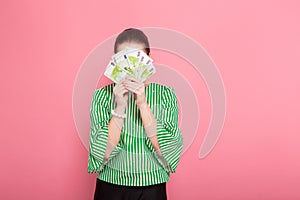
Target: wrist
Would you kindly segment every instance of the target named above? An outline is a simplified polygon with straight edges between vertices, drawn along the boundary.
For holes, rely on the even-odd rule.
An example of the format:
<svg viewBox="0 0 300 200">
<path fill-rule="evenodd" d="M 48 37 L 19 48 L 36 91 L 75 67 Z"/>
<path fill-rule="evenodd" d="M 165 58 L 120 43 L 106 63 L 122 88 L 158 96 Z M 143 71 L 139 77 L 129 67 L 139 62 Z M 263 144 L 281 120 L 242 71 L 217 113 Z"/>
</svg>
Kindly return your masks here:
<svg viewBox="0 0 300 200">
<path fill-rule="evenodd" d="M 113 110 L 117 113 L 120 114 L 124 114 L 125 112 L 126 107 L 124 106 L 115 106 L 117 107 Z"/>
<path fill-rule="evenodd" d="M 140 108 L 138 109 L 145 109 L 149 106 L 148 105 L 146 101 L 138 104 L 136 105 Z"/>
</svg>

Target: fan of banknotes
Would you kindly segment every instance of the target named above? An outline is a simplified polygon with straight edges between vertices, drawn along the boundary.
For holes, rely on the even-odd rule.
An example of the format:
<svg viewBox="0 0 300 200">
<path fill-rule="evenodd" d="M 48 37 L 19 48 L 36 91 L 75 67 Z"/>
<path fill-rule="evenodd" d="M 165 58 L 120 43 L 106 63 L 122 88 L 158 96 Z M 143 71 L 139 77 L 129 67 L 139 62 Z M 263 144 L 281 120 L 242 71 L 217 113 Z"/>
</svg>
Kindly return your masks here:
<svg viewBox="0 0 300 200">
<path fill-rule="evenodd" d="M 156 71 L 155 67 L 152 63 L 153 60 L 142 50 L 140 49 L 129 47 L 125 47 L 123 50 L 113 55 L 110 61 L 105 70 L 104 75 L 116 83 L 117 83 L 125 78 L 127 77 L 125 76 L 130 76 L 136 79 L 141 82 L 143 82 L 153 75 Z"/>
</svg>

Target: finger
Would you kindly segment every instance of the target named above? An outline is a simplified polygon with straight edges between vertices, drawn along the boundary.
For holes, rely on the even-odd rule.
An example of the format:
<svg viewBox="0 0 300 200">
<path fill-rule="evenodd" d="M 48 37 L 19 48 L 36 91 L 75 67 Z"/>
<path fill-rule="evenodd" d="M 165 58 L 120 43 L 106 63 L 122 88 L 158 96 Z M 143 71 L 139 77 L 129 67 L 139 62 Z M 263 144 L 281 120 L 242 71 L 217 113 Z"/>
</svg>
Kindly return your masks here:
<svg viewBox="0 0 300 200">
<path fill-rule="evenodd" d="M 141 93 L 133 88 L 127 88 L 128 90 L 134 93 L 138 93 L 140 96 Z"/>
<path fill-rule="evenodd" d="M 126 87 L 127 90 L 133 92 L 135 92 L 133 91 L 135 90 L 130 87 Z"/>
<path fill-rule="evenodd" d="M 124 83 L 124 86 L 127 88 L 133 88 L 131 89 L 136 88 L 137 88 L 137 85 L 135 84 L 128 83 Z"/>
<path fill-rule="evenodd" d="M 115 85 L 118 86 L 122 85 L 125 81 L 126 79 L 125 78 L 121 80 Z"/>
<path fill-rule="evenodd" d="M 125 87 L 128 88 L 134 88 L 132 89 L 136 88 L 134 89 L 138 90 L 144 86 L 144 84 L 130 83 L 124 83 Z"/>
<path fill-rule="evenodd" d="M 137 88 L 141 87 L 142 84 L 134 82 L 126 82 L 122 83 L 127 87 L 127 86 L 136 87 Z"/>
<path fill-rule="evenodd" d="M 125 78 L 121 80 L 120 83 L 124 83 L 126 80 L 126 78 Z"/>
<path fill-rule="evenodd" d="M 120 92 L 123 96 L 127 91 L 128 93 L 128 89 L 124 87 L 123 86 L 120 90 Z"/>
<path fill-rule="evenodd" d="M 115 86 L 117 91 L 118 90 L 119 90 L 123 88 L 126 88 L 124 84 L 122 83 L 121 83 L 117 86 Z"/>
<path fill-rule="evenodd" d="M 136 82 L 140 82 L 138 80 L 133 77 L 129 76 L 125 78 L 127 79 L 126 80 L 130 81 L 133 82 L 131 81 Z"/>
<path fill-rule="evenodd" d="M 120 87 L 115 88 L 115 89 L 114 93 L 118 95 L 125 95 L 123 94 L 129 91 L 125 88 L 125 86 L 120 85 Z"/>
<path fill-rule="evenodd" d="M 126 87 L 131 91 L 140 95 L 141 94 L 141 90 L 140 92 L 139 87 L 135 87 L 130 86 Z"/>
</svg>

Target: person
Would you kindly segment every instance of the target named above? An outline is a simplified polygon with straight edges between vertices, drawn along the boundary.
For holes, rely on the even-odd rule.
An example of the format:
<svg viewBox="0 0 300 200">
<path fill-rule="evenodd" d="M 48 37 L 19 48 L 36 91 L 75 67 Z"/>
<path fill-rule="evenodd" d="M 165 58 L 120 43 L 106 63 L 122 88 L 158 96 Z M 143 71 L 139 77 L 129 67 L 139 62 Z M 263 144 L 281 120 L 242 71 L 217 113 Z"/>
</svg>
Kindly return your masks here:
<svg viewBox="0 0 300 200">
<path fill-rule="evenodd" d="M 180 130 L 178 126 L 178 104 L 175 91 L 172 87 L 148 81 L 140 82 L 133 77 L 128 77 L 123 80 L 116 83 L 109 84 L 100 88 L 96 89 L 93 95 L 90 108 L 90 116 L 91 126 L 89 148 L 88 169 L 88 173 L 98 173 L 94 195 L 94 200 L 136 200 L 140 199 L 163 200 L 167 200 L 166 184 L 170 179 L 170 173 L 175 173 L 177 168 L 182 151 L 183 143 L 183 138 Z M 141 30 L 134 28 L 127 28 L 117 36 L 114 47 L 114 54 L 127 47 L 138 48 L 142 50 L 150 57 L 150 51 L 148 38 Z"/>
</svg>

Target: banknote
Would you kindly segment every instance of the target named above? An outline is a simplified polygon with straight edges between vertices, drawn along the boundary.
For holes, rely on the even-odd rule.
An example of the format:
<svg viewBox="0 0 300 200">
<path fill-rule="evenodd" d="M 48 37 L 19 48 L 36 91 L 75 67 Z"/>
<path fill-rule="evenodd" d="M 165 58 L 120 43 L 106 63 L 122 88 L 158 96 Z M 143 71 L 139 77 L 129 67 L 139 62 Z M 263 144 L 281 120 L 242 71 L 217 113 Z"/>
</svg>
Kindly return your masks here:
<svg viewBox="0 0 300 200">
<path fill-rule="evenodd" d="M 139 81 L 143 82 L 156 73 L 156 71 L 155 67 L 152 63 L 153 59 L 148 56 L 144 51 L 137 48 L 125 47 L 123 50 L 113 55 L 108 65 L 104 74 L 106 76 L 116 83 L 125 78 L 126 76 L 127 75 L 133 77 Z"/>
</svg>

